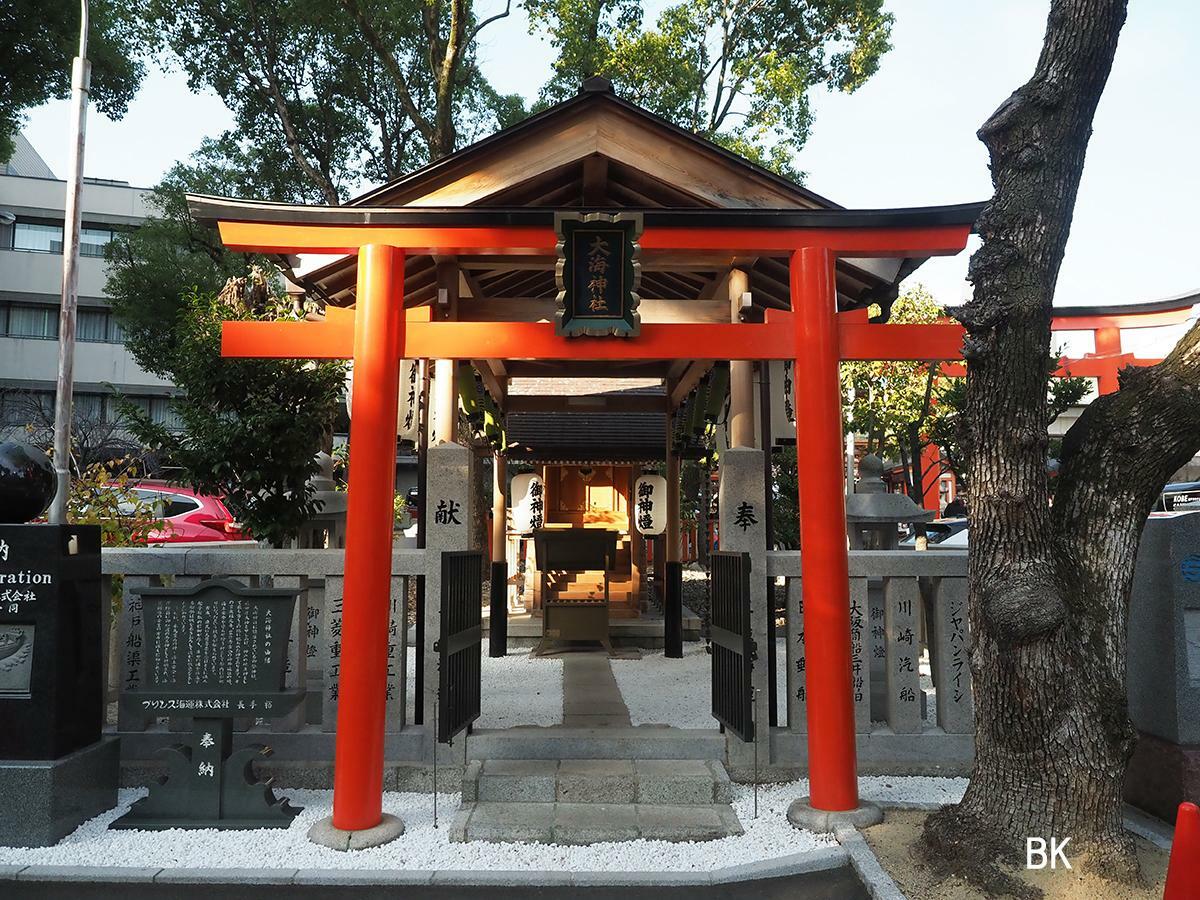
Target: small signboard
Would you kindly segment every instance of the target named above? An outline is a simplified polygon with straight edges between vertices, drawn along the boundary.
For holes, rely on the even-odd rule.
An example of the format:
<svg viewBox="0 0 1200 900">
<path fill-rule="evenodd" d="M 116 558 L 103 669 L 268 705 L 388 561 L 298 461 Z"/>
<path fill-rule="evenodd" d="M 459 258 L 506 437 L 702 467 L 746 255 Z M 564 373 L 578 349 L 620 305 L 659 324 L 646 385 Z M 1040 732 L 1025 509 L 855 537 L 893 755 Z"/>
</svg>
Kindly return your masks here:
<svg viewBox="0 0 1200 900">
<path fill-rule="evenodd" d="M 641 272 L 639 259 L 642 218 L 641 213 L 557 213 L 554 220 L 558 239 L 556 333 L 565 336 L 607 336 L 634 337 L 640 333 L 639 294 Z"/>
<path fill-rule="evenodd" d="M 269 748 L 255 744 L 232 751 L 232 722 L 235 717 L 268 718 L 285 715 L 302 700 L 304 691 L 284 689 L 289 640 L 298 590 L 249 588 L 231 579 L 211 579 L 189 588 L 146 588 L 138 591 L 145 610 L 145 687 L 123 693 L 122 703 L 143 715 L 193 718 L 192 744 L 167 748 L 168 775 L 110 827 L 155 830 L 174 828 L 249 828 L 286 827 L 299 811 L 254 777 L 250 763 L 271 754 Z"/>
</svg>

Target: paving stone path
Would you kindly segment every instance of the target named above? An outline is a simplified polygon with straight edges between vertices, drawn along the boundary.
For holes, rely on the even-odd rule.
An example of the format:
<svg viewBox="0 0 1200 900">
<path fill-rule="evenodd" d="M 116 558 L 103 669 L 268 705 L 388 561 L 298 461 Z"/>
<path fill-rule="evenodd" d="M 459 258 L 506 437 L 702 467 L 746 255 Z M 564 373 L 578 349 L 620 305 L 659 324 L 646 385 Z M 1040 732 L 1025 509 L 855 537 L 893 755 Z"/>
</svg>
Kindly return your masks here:
<svg viewBox="0 0 1200 900">
<path fill-rule="evenodd" d="M 563 726 L 587 728 L 610 727 L 631 727 L 630 713 L 623 700 L 606 653 L 570 653 L 563 656 Z"/>
</svg>

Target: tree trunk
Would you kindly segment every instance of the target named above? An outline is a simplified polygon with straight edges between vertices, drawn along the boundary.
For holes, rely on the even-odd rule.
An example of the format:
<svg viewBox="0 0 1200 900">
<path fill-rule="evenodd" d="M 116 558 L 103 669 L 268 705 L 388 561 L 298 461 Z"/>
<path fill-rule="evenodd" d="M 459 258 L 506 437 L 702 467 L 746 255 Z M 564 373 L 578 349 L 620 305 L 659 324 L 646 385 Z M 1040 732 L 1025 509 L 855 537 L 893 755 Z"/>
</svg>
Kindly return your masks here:
<svg viewBox="0 0 1200 900">
<path fill-rule="evenodd" d="M 1047 413 L 1051 306 L 1096 108 L 1110 71 L 1126 7 L 1125 0 L 1052 0 L 1042 52 L 1034 76 L 999 107 L 978 133 L 990 152 L 995 195 L 978 222 L 984 244 L 970 261 L 974 298 L 956 314 L 968 330 L 963 356 L 968 360 L 966 424 L 972 511 L 969 604 L 976 720 L 976 761 L 964 801 L 931 818 L 926 835 L 931 860 L 1023 858 L 1026 837 L 1072 838 L 1071 849 L 1113 875 L 1132 875 L 1137 863 L 1121 824 L 1121 789 L 1132 740 L 1124 706 L 1124 622 L 1138 540 L 1151 501 L 1127 484 L 1129 461 L 1111 439 L 1123 422 L 1113 419 L 1115 401 L 1096 402 L 1076 427 L 1092 430 L 1069 458 L 1053 511 L 1049 504 Z"/>
</svg>

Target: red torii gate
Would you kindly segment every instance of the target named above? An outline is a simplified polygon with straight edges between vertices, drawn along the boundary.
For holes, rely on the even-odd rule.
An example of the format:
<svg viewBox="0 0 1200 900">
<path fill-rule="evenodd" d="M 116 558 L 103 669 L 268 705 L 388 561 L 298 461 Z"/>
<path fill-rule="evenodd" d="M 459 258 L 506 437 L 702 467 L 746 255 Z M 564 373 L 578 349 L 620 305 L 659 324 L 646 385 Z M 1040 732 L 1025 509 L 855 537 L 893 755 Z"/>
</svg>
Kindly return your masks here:
<svg viewBox="0 0 1200 900">
<path fill-rule="evenodd" d="M 635 338 L 558 337 L 552 323 L 432 322 L 428 308 L 404 311 L 404 254 L 553 254 L 558 237 L 552 227 L 509 224 L 493 227 L 423 224 L 435 213 L 425 210 L 276 207 L 205 198 L 190 198 L 197 217 L 217 219 L 223 243 L 232 250 L 269 253 L 358 253 L 356 311 L 328 308 L 325 322 L 226 322 L 223 331 L 223 356 L 271 358 L 353 358 L 355 368 L 345 563 L 341 676 L 335 749 L 333 827 L 347 831 L 366 830 L 381 822 L 388 618 L 397 394 L 400 359 L 675 360 L 679 359 L 792 360 L 806 378 L 795 381 L 805 643 L 809 689 L 807 696 L 810 802 L 817 810 L 844 811 L 858 807 L 852 683 L 839 359 L 952 359 L 960 356 L 961 328 L 953 325 L 872 325 L 860 320 L 838 324 L 834 267 L 838 257 L 919 257 L 957 254 L 965 246 L 978 206 L 875 212 L 838 210 L 771 215 L 781 211 L 719 211 L 737 225 L 656 225 L 650 212 L 640 242 L 643 252 L 678 250 L 789 255 L 792 312 L 767 311 L 764 324 L 645 324 Z"/>
</svg>

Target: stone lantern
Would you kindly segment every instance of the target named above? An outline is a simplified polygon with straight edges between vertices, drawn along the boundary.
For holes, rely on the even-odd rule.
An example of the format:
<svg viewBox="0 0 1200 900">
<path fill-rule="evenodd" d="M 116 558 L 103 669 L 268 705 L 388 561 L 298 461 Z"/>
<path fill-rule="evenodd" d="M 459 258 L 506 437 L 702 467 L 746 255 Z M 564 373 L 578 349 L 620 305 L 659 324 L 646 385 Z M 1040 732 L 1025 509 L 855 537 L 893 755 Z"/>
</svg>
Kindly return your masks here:
<svg viewBox="0 0 1200 900">
<path fill-rule="evenodd" d="M 867 454 L 859 462 L 859 479 L 853 493 L 846 496 L 846 517 L 851 550 L 898 550 L 900 525 L 927 522 L 935 517 L 934 512 L 921 508 L 907 495 L 889 492 L 882 479 L 883 463 L 877 456 Z M 886 689 L 886 650 L 884 586 L 882 577 L 868 578 L 868 624 L 870 660 L 871 717 L 874 722 L 886 719 L 887 700 Z M 924 716 L 925 696 L 922 692 L 920 699 Z"/>
<path fill-rule="evenodd" d="M 899 525 L 931 521 L 935 516 L 934 512 L 920 507 L 907 495 L 889 492 L 882 479 L 883 463 L 878 457 L 868 454 L 859 463 L 859 480 L 852 493 L 846 497 L 846 515 L 851 549 L 880 550 L 897 550 L 899 540 Z"/>
</svg>

